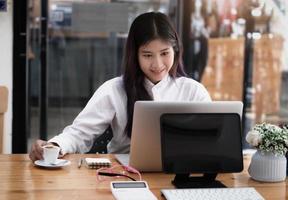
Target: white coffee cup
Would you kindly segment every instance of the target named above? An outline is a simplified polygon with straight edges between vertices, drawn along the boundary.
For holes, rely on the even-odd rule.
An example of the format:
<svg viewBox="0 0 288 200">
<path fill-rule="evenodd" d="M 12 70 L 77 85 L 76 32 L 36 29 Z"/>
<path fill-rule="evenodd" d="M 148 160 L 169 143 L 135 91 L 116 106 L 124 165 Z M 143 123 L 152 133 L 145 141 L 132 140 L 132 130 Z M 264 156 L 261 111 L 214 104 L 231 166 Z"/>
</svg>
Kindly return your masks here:
<svg viewBox="0 0 288 200">
<path fill-rule="evenodd" d="M 48 144 L 49 145 L 46 145 L 42 147 L 43 149 L 43 154 L 44 162 L 48 164 L 55 164 L 59 155 L 60 149 L 60 147 Z"/>
</svg>

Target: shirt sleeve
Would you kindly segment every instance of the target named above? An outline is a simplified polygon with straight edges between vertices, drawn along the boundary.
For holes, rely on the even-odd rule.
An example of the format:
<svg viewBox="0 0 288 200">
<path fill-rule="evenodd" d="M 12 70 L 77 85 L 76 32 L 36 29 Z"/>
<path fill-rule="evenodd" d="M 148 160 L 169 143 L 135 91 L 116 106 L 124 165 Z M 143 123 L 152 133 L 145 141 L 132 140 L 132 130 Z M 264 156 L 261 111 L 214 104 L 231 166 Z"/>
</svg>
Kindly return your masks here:
<svg viewBox="0 0 288 200">
<path fill-rule="evenodd" d="M 203 101 L 210 102 L 212 101 L 209 93 L 205 87 L 200 83 L 199 82 L 199 86 L 197 90 L 197 101 Z"/>
<path fill-rule="evenodd" d="M 96 91 L 83 110 L 79 114 L 75 119 L 72 124 L 64 128 L 63 132 L 49 140 L 48 142 L 52 142 L 56 143 L 60 146 L 62 154 L 71 153 L 83 153 L 88 152 L 91 148 L 93 144 L 95 139 L 104 132 L 109 125 L 113 119 L 115 114 L 115 110 L 112 103 L 111 90 L 112 92 L 111 86 L 106 82 Z"/>
</svg>

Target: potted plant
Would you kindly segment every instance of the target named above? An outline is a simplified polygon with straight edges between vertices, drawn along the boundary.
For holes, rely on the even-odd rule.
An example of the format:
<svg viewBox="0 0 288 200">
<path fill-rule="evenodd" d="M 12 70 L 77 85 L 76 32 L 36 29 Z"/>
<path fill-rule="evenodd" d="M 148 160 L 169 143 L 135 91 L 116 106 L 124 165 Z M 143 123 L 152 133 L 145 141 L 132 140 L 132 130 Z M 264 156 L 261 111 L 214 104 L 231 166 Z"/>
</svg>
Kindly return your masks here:
<svg viewBox="0 0 288 200">
<path fill-rule="evenodd" d="M 288 148 L 288 130 L 285 126 L 282 128 L 278 126 L 272 124 L 266 123 L 257 124 L 247 133 L 246 137 L 246 141 L 251 145 L 257 149 L 256 153 L 252 157 L 250 165 L 248 169 L 250 176 L 254 179 L 259 181 L 274 182 L 282 181 L 286 179 L 286 174 L 287 160 L 285 156 L 287 152 Z"/>
</svg>

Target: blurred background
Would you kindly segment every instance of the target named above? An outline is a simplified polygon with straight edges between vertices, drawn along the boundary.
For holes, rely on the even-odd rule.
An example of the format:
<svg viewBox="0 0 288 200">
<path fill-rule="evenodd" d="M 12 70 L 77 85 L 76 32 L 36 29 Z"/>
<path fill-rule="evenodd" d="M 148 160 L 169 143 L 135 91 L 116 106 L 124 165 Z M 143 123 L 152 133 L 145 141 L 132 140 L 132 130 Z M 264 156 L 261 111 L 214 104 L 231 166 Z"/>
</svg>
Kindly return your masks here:
<svg viewBox="0 0 288 200">
<path fill-rule="evenodd" d="M 213 100 L 239 100 L 244 102 L 243 129 L 243 138 L 247 132 L 255 123 L 268 122 L 280 125 L 288 124 L 288 2 L 283 0 L 111 0 L 28 0 L 24 1 L 14 1 L 14 43 L 19 45 L 14 50 L 14 57 L 13 72 L 18 81 L 13 81 L 14 98 L 13 109 L 13 133 L 18 133 L 12 135 L 13 145 L 12 152 L 26 152 L 30 147 L 31 142 L 39 138 L 48 139 L 57 134 L 61 133 L 64 127 L 72 122 L 85 105 L 94 92 L 104 81 L 121 74 L 121 65 L 124 47 L 130 25 L 136 16 L 142 13 L 150 11 L 159 11 L 167 14 L 174 24 L 184 45 L 184 58 L 185 68 L 189 76 L 201 82 L 208 90 Z M 21 48 L 26 52 L 23 59 L 16 59 Z M 243 140 L 243 148 L 250 148 Z"/>
</svg>

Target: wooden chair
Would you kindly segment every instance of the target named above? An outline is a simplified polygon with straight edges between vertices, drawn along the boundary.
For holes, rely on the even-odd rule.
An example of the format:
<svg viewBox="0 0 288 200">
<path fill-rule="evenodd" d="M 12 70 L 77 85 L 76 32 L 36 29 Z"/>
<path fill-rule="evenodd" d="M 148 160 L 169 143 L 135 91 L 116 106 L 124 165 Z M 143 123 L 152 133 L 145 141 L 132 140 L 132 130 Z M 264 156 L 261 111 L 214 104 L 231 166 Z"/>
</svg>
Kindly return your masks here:
<svg viewBox="0 0 288 200">
<path fill-rule="evenodd" d="M 4 114 L 7 110 L 8 104 L 8 89 L 6 87 L 2 86 L 0 86 L 0 153 L 3 153 L 3 143 L 4 127 Z"/>
</svg>

